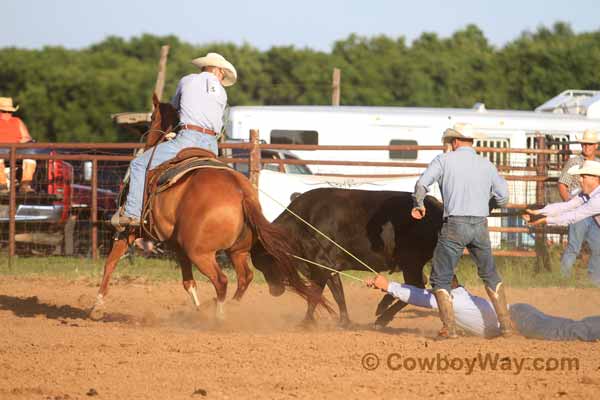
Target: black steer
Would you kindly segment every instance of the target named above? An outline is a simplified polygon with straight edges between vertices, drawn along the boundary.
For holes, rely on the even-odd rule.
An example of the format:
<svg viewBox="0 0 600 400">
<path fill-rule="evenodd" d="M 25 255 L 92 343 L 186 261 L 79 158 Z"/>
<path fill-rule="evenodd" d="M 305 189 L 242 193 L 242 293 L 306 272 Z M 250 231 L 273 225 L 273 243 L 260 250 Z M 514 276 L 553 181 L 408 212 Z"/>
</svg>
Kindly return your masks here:
<svg viewBox="0 0 600 400">
<path fill-rule="evenodd" d="M 352 190 L 330 188 L 320 188 L 305 193 L 298 197 L 289 205 L 290 209 L 368 265 L 377 271 L 402 271 L 406 283 L 424 288 L 422 269 L 432 257 L 443 218 L 443 205 L 430 195 L 425 200 L 427 212 L 423 220 L 415 220 L 410 215 L 413 204 L 412 193 L 404 192 Z M 350 270 L 367 270 L 364 266 L 285 210 L 273 223 L 284 227 L 289 233 L 289 239 L 295 245 L 298 256 L 333 268 L 339 271 Z M 339 308 L 341 325 L 350 323 L 340 275 L 297 259 L 296 267 L 322 290 L 328 285 Z M 263 273 L 273 295 L 280 295 L 284 290 L 283 282 L 275 274 L 271 267 L 273 261 L 257 241 L 251 252 L 253 264 Z M 391 321 L 396 313 L 406 306 L 405 302 L 397 301 L 390 295 L 385 295 L 377 307 L 376 325 L 384 326 Z M 308 303 L 306 322 L 314 321 L 315 304 Z"/>
</svg>

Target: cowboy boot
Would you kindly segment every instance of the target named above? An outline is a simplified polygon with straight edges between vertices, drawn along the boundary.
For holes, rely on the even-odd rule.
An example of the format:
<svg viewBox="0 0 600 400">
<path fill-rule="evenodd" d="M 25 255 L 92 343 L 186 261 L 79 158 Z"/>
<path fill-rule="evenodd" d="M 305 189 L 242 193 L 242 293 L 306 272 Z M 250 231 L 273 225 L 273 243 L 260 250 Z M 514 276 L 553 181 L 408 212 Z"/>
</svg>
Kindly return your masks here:
<svg viewBox="0 0 600 400">
<path fill-rule="evenodd" d="M 438 289 L 433 292 L 437 302 L 440 318 L 443 324 L 442 328 L 439 332 L 437 337 L 447 339 L 452 339 L 457 338 L 454 315 L 452 301 L 450 294 L 444 289 Z"/>
<path fill-rule="evenodd" d="M 504 287 L 501 281 L 496 287 L 496 291 L 486 286 L 485 288 L 488 295 L 496 312 L 499 321 L 501 333 L 503 337 L 508 337 L 513 336 L 514 332 L 508 309 Z"/>
</svg>

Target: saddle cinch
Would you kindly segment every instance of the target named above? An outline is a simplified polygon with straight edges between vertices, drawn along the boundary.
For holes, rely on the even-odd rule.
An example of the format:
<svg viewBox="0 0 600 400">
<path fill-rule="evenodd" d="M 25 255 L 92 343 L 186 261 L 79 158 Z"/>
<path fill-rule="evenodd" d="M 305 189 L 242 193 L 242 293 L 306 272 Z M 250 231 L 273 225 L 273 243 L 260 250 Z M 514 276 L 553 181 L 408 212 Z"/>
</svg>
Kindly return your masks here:
<svg viewBox="0 0 600 400">
<path fill-rule="evenodd" d="M 200 148 L 188 148 L 181 151 L 173 158 L 164 162 L 148 172 L 146 178 L 144 189 L 144 199 L 142 212 L 141 225 L 142 237 L 156 241 L 162 241 L 166 239 L 160 236 L 155 228 L 151 210 L 155 199 L 158 194 L 166 190 L 175 184 L 182 178 L 192 171 L 202 168 L 233 169 L 230 166 L 216 159 L 216 155 L 211 151 Z"/>
</svg>

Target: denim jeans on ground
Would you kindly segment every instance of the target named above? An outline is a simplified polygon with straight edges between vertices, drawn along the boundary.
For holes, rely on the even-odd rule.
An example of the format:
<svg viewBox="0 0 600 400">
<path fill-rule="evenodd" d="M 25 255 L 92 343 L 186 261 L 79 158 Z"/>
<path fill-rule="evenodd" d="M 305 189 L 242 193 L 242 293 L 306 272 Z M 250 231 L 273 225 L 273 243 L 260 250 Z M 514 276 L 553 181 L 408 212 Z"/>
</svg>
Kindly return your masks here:
<svg viewBox="0 0 600 400">
<path fill-rule="evenodd" d="M 531 338 L 554 340 L 575 340 L 594 341 L 600 339 L 600 316 L 589 317 L 581 320 L 575 320 L 547 315 L 528 304 L 519 303 L 511 305 L 509 309 L 512 320 L 520 334 L 526 337 Z"/>
<path fill-rule="evenodd" d="M 150 149 L 134 159 L 130 164 L 130 184 L 124 211 L 125 216 L 140 218 L 143 199 L 143 194 L 146 170 L 151 157 L 152 159 L 149 169 L 152 169 L 164 162 L 176 156 L 182 150 L 186 148 L 197 147 L 207 149 L 218 155 L 218 144 L 215 136 L 210 135 L 191 130 L 182 130 L 177 135 L 175 139 L 159 144 L 154 152 Z"/>
<path fill-rule="evenodd" d="M 561 274 L 564 276 L 569 276 L 584 241 L 588 243 L 591 253 L 588 264 L 588 272 L 592 281 L 597 284 L 600 284 L 600 228 L 593 218 L 590 217 L 569 226 L 568 244 L 561 258 Z"/>
<path fill-rule="evenodd" d="M 495 290 L 497 285 L 501 280 L 496 270 L 489 237 L 486 217 L 449 217 L 447 221 L 443 224 L 433 256 L 432 263 L 431 283 L 433 290 L 444 289 L 450 293 L 452 278 L 457 264 L 466 247 L 477 266 L 479 276 L 487 286 Z"/>
</svg>

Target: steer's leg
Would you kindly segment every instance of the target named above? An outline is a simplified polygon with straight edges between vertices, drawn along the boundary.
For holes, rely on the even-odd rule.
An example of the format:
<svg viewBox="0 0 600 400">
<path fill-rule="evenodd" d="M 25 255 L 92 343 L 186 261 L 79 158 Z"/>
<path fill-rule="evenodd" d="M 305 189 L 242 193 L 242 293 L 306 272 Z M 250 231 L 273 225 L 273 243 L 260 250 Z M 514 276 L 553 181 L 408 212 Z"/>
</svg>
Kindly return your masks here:
<svg viewBox="0 0 600 400">
<path fill-rule="evenodd" d="M 399 300 L 397 301 L 386 309 L 381 308 L 382 303 L 389 301 L 388 294 L 381 301 L 377 309 L 380 312 L 375 322 L 375 328 L 383 328 L 392 321 L 395 315 L 405 307 L 408 304 Z M 406 283 L 417 287 L 424 288 L 424 276 L 422 272 L 424 264 L 413 266 L 409 266 L 404 269 L 403 272 L 404 279 Z M 394 299 L 392 296 L 392 302 Z"/>
<path fill-rule="evenodd" d="M 351 322 L 349 318 L 347 307 L 345 300 L 343 285 L 339 274 L 333 273 L 330 278 L 327 282 L 327 284 L 335 300 L 338 305 L 340 313 L 340 320 L 339 322 L 340 326 L 345 327 L 349 326 Z"/>
<path fill-rule="evenodd" d="M 329 272 L 320 270 L 318 270 L 314 267 L 310 267 L 310 279 L 316 286 L 315 292 L 321 295 L 328 280 L 329 280 L 330 276 Z M 304 321 L 303 320 L 302 325 L 309 326 L 315 323 L 314 313 L 316 308 L 316 303 L 308 301 L 308 305 L 307 310 Z"/>
</svg>

